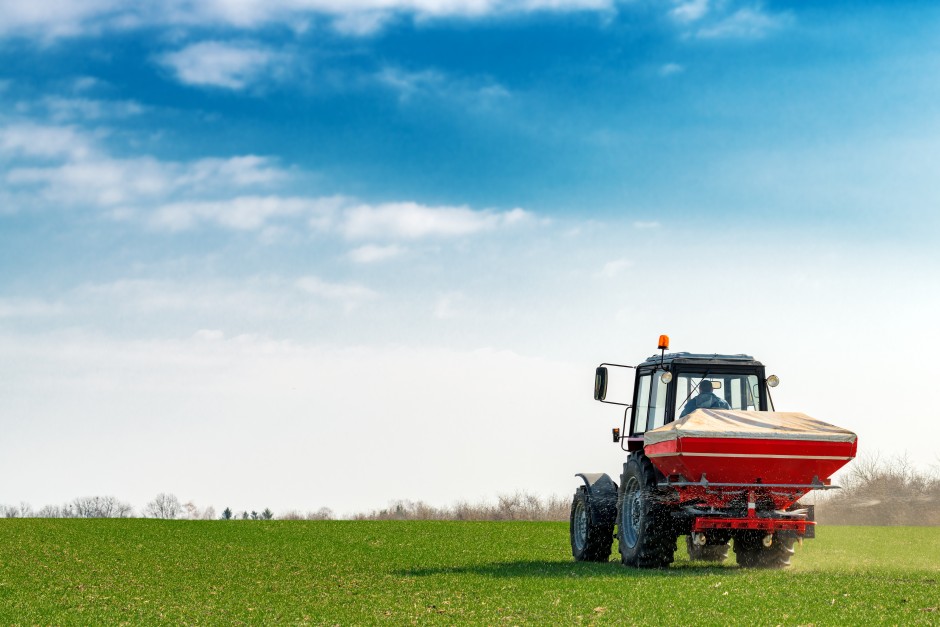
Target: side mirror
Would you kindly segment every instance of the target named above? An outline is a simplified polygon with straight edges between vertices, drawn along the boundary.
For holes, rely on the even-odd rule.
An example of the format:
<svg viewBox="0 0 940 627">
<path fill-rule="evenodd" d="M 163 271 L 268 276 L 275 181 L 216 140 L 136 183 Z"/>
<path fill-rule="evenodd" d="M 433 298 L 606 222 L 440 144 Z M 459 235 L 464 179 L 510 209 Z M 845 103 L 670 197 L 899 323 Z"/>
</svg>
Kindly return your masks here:
<svg viewBox="0 0 940 627">
<path fill-rule="evenodd" d="M 605 401 L 607 392 L 608 376 L 608 372 L 606 367 L 601 366 L 596 369 L 594 391 L 594 399 L 598 401 Z"/>
</svg>

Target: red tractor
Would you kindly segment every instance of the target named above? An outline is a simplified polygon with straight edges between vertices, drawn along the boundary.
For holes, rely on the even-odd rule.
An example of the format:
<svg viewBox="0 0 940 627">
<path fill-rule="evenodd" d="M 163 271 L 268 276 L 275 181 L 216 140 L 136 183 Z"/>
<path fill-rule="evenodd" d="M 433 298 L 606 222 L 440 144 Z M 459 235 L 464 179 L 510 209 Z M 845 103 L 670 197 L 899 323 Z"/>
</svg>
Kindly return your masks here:
<svg viewBox="0 0 940 627">
<path fill-rule="evenodd" d="M 832 489 L 830 476 L 856 456 L 856 434 L 798 413 L 775 412 L 769 390 L 778 384 L 777 376 L 766 377 L 764 365 L 747 355 L 668 353 L 668 336 L 660 336 L 660 353 L 636 366 L 632 403 L 607 401 L 608 367 L 634 368 L 617 364 L 602 364 L 596 369 L 595 400 L 625 406 L 623 427 L 613 429 L 613 441 L 629 454 L 618 484 L 606 474 L 578 473 L 584 484 L 575 493 L 571 509 L 570 534 L 572 553 L 577 561 L 608 561 L 616 534 L 623 564 L 641 568 L 664 568 L 673 561 L 678 537 L 685 535 L 691 560 L 719 561 L 726 560 L 732 540 L 737 563 L 744 567 L 780 568 L 789 565 L 795 541 L 814 537 L 814 507 L 802 507 L 797 501 L 813 489 Z"/>
</svg>

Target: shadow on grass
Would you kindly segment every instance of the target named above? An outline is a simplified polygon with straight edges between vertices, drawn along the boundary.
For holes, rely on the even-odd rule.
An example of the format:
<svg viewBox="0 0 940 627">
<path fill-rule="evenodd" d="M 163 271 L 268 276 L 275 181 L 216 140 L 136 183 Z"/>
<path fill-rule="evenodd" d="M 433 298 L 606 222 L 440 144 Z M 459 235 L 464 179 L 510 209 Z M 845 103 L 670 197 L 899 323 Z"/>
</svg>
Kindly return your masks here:
<svg viewBox="0 0 940 627">
<path fill-rule="evenodd" d="M 544 561 L 518 561 L 514 562 L 497 562 L 467 566 L 405 569 L 396 571 L 395 574 L 402 576 L 424 577 L 446 574 L 473 574 L 499 578 L 579 578 L 583 577 L 636 578 L 667 578 L 697 576 L 732 576 L 742 573 L 741 569 L 723 565 L 710 565 L 681 562 L 664 569 L 640 569 L 625 567 L 618 562 L 597 563 Z"/>
</svg>

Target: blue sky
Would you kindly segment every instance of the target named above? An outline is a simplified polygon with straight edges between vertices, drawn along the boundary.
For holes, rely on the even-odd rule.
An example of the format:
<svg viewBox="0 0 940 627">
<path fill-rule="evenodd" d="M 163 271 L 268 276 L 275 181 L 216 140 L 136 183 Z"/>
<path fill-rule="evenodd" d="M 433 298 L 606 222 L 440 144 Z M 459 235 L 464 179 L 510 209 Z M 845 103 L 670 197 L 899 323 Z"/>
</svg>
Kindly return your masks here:
<svg viewBox="0 0 940 627">
<path fill-rule="evenodd" d="M 589 402 L 591 372 L 598 360 L 640 361 L 661 332 L 672 333 L 676 350 L 754 353 L 793 385 L 779 395 L 792 408 L 856 430 L 877 451 L 937 464 L 936 420 L 921 397 L 877 386 L 927 439 L 883 433 L 884 411 L 865 401 L 859 371 L 839 365 L 899 361 L 927 378 L 940 374 L 923 355 L 940 347 L 930 331 L 937 312 L 940 53 L 935 42 L 940 10 L 928 4 L 572 0 L 305 0 L 138 3 L 96 0 L 68 6 L 0 1 L 0 421 L 15 434 L 16 453 L 0 463 L 4 477 L 18 469 L 25 479 L 0 491 L 0 501 L 41 504 L 93 493 L 113 493 L 140 506 L 160 490 L 220 507 L 334 508 L 341 512 L 383 505 L 388 498 L 424 498 L 440 504 L 525 488 L 543 494 L 568 491 L 572 472 L 616 469 L 620 458 L 605 442 L 611 416 Z M 352 494 L 329 479 L 339 465 L 364 488 Z M 228 480 L 215 475 L 219 458 L 234 467 Z M 534 423 L 547 435 L 538 447 L 529 438 Z M 253 476 L 239 458 L 269 469 Z M 459 418 L 464 437 L 453 441 L 451 426 Z"/>
</svg>

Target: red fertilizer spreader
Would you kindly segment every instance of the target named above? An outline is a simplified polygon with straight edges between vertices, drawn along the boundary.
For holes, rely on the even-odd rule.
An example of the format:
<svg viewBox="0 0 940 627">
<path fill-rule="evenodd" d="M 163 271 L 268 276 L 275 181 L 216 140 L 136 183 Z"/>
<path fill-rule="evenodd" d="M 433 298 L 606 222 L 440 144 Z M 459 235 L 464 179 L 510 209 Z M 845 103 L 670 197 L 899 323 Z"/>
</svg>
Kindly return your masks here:
<svg viewBox="0 0 940 627">
<path fill-rule="evenodd" d="M 800 536 L 812 535 L 813 521 L 807 519 L 805 510 L 787 511 L 801 497 L 814 489 L 825 489 L 831 485 L 831 476 L 856 456 L 857 439 L 854 433 L 799 413 L 732 410 L 698 409 L 676 422 L 645 432 L 644 453 L 665 478 L 662 484 L 679 506 L 691 505 L 705 513 L 709 509 L 725 511 L 695 516 L 692 529 L 694 533 L 710 529 L 741 529 L 762 530 L 769 533 L 781 530 L 795 531 Z M 727 510 L 740 509 L 746 503 L 746 516 L 727 515 Z"/>
</svg>

